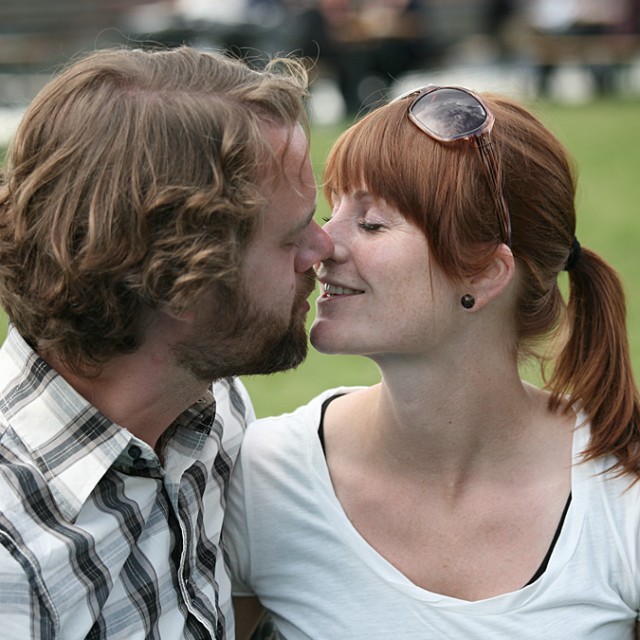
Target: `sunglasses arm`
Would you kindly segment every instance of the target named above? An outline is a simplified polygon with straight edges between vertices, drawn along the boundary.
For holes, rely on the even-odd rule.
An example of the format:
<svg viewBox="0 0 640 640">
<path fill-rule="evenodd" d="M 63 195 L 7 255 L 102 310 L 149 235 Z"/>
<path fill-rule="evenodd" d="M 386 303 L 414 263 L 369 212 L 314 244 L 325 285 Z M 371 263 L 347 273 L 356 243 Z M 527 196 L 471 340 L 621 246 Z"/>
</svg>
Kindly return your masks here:
<svg viewBox="0 0 640 640">
<path fill-rule="evenodd" d="M 507 203 L 502 190 L 502 181 L 500 165 L 495 146 L 488 133 L 474 138 L 475 143 L 482 160 L 495 202 L 497 208 L 499 220 L 503 241 L 511 248 L 511 233 L 510 216 Z"/>
</svg>

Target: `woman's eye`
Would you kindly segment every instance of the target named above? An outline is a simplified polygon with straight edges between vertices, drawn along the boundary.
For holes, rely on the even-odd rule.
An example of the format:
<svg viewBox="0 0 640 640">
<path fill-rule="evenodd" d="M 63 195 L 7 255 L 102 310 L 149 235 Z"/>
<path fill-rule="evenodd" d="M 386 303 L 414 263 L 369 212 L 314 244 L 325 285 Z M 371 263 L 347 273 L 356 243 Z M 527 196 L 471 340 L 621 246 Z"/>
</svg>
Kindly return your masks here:
<svg viewBox="0 0 640 640">
<path fill-rule="evenodd" d="M 380 230 L 383 225 L 378 223 L 373 223 L 367 222 L 363 220 L 358 221 L 358 225 L 362 230 L 371 232 Z"/>
</svg>

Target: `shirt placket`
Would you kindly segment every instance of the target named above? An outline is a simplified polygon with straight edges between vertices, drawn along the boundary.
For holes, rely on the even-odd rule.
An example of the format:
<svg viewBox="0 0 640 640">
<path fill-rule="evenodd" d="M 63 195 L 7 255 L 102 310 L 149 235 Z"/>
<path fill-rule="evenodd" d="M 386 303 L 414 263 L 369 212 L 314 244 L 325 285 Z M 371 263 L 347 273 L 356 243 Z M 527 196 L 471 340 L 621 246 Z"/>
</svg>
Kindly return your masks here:
<svg viewBox="0 0 640 640">
<path fill-rule="evenodd" d="M 180 535 L 180 550 L 179 565 L 177 569 L 177 580 L 183 604 L 186 610 L 187 614 L 191 616 L 214 638 L 216 633 L 211 627 L 210 621 L 205 618 L 194 604 L 196 595 L 192 580 L 192 573 L 194 569 L 191 565 L 192 550 L 196 542 L 193 538 L 193 527 L 189 521 L 189 509 L 179 484 L 165 476 L 165 484 L 170 500 L 171 507 L 179 525 Z"/>
</svg>

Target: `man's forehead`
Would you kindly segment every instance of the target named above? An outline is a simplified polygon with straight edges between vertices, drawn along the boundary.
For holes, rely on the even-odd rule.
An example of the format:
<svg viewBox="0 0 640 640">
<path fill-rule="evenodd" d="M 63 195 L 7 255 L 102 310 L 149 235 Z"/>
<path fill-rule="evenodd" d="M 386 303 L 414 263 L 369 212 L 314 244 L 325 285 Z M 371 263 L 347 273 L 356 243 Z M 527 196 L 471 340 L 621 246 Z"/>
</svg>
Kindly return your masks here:
<svg viewBox="0 0 640 640">
<path fill-rule="evenodd" d="M 308 140 L 301 125 L 294 128 L 278 127 L 270 127 L 268 135 L 268 141 L 273 153 L 265 166 L 262 181 L 267 198 L 279 198 L 285 195 L 313 201 L 311 207 L 307 206 L 307 210 L 314 207 L 317 194 L 317 187 L 310 160 L 310 149 Z"/>
<path fill-rule="evenodd" d="M 265 127 L 265 138 L 271 149 L 272 157 L 276 160 L 275 165 L 278 172 L 290 173 L 293 169 L 295 173 L 301 173 L 310 157 L 310 146 L 306 135 L 300 124 L 293 127 L 285 126 L 277 126 L 272 124 Z"/>
</svg>

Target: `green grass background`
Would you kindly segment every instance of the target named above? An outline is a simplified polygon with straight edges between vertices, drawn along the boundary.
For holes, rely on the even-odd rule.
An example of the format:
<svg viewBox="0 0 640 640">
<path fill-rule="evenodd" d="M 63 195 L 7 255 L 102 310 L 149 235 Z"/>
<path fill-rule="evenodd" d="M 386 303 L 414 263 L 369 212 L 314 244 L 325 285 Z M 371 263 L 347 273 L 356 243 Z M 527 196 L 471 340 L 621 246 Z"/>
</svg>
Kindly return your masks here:
<svg viewBox="0 0 640 640">
<path fill-rule="evenodd" d="M 576 162 L 579 175 L 578 201 L 578 238 L 582 244 L 599 253 L 617 269 L 623 278 L 627 292 L 629 336 L 635 372 L 640 366 L 640 293 L 637 284 L 640 280 L 640 113 L 640 100 L 634 99 L 600 100 L 581 106 L 535 103 L 529 105 L 568 147 Z M 345 356 L 324 356 L 311 349 L 308 359 L 295 371 L 269 376 L 258 376 L 244 379 L 251 394 L 258 417 L 291 410 L 325 388 L 343 384 L 371 384 L 379 378 L 376 367 L 364 358 Z M 320 182 L 325 157 L 333 142 L 347 124 L 333 127 L 314 127 L 312 131 L 312 157 L 314 168 Z M 320 196 L 317 219 L 328 214 L 328 207 Z M 6 320 L 0 317 L 0 336 L 4 335 Z"/>
</svg>

